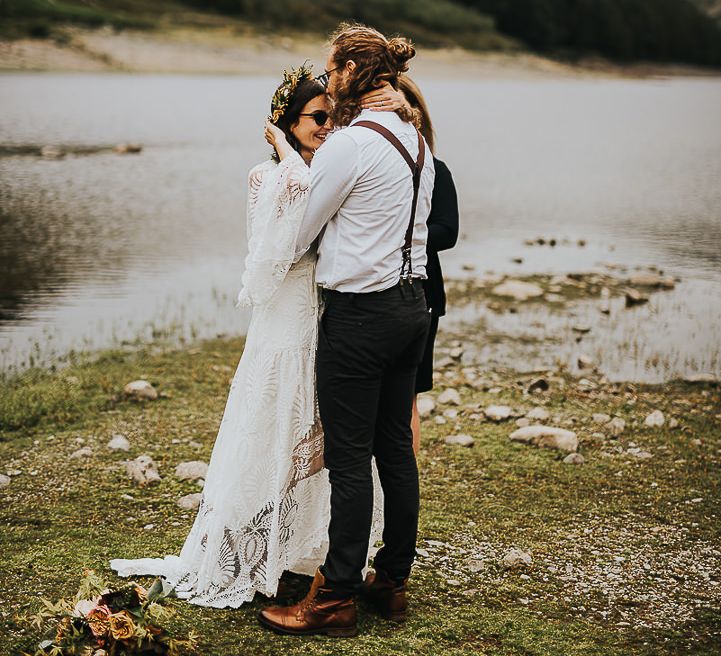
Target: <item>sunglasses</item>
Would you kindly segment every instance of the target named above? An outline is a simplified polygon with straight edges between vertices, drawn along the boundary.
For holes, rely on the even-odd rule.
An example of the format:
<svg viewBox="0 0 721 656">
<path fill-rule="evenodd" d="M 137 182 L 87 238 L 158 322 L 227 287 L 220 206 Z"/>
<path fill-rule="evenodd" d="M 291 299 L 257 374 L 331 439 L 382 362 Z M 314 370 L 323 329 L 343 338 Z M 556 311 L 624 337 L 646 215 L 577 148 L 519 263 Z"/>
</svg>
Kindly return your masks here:
<svg viewBox="0 0 721 656">
<path fill-rule="evenodd" d="M 311 113 L 302 113 L 298 116 L 308 116 L 313 118 L 317 126 L 323 126 L 328 121 L 329 117 L 328 111 L 321 110 L 317 110 Z"/>
<path fill-rule="evenodd" d="M 331 73 L 338 70 L 344 66 L 342 65 L 330 70 L 325 70 L 325 72 L 313 79 L 319 82 L 325 87 L 327 88 L 329 82 L 329 78 Z"/>
</svg>

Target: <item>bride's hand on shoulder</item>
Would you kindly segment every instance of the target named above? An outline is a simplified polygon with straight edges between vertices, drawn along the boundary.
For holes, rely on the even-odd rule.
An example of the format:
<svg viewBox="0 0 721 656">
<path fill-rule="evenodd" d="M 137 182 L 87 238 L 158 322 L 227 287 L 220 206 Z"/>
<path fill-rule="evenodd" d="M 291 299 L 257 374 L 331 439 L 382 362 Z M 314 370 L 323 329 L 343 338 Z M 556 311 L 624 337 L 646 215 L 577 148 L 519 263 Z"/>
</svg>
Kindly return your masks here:
<svg viewBox="0 0 721 656">
<path fill-rule="evenodd" d="M 394 89 L 388 82 L 384 82 L 382 86 L 361 96 L 361 107 L 364 109 L 370 109 L 374 111 L 395 111 L 404 106 L 410 107 L 404 95 L 400 92 Z"/>
</svg>

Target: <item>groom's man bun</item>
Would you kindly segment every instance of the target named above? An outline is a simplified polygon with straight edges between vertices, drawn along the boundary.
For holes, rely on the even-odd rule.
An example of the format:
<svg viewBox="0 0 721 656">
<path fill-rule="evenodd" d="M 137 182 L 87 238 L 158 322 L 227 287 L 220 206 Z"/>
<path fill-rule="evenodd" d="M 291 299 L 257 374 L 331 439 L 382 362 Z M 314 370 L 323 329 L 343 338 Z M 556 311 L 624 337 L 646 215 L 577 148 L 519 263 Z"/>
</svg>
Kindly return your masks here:
<svg viewBox="0 0 721 656">
<path fill-rule="evenodd" d="M 414 47 L 410 41 L 403 37 L 394 37 L 388 40 L 388 50 L 394 58 L 398 67 L 398 73 L 408 72 L 408 61 L 415 56 L 416 52 Z"/>
<path fill-rule="evenodd" d="M 397 89 L 399 75 L 409 70 L 408 61 L 415 56 L 415 48 L 409 40 L 403 37 L 395 37 L 388 39 L 381 33 L 373 28 L 357 23 L 341 23 L 330 37 L 330 53 L 335 67 L 341 67 L 351 60 L 356 64 L 355 71 L 342 82 L 335 85 L 334 92 L 332 118 L 336 126 L 347 126 L 360 112 L 360 98 L 362 94 L 379 87 L 386 81 Z M 402 119 L 412 121 L 413 113 L 403 108 L 397 112 Z"/>
</svg>

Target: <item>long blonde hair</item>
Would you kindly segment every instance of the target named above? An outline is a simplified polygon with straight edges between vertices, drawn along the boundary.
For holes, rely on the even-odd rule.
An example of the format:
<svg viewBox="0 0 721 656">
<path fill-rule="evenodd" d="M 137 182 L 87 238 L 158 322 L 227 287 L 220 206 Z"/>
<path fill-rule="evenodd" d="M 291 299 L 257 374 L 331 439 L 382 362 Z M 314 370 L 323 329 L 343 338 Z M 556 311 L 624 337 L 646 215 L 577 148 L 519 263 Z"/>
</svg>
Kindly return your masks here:
<svg viewBox="0 0 721 656">
<path fill-rule="evenodd" d="M 398 76 L 398 90 L 402 92 L 406 98 L 412 109 L 416 110 L 418 114 L 417 126 L 427 143 L 432 153 L 435 153 L 435 135 L 432 122 L 427 104 L 418 86 L 412 79 L 405 75 Z"/>
</svg>

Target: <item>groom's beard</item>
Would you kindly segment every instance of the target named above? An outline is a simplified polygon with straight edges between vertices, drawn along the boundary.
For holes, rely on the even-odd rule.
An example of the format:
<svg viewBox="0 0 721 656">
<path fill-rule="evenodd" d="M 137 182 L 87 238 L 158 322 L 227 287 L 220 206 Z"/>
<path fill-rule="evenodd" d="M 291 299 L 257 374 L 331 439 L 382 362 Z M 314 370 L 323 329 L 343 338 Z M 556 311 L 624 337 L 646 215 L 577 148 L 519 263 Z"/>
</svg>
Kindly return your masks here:
<svg viewBox="0 0 721 656">
<path fill-rule="evenodd" d="M 360 113 L 361 107 L 360 94 L 353 88 L 353 80 L 339 80 L 334 86 L 332 95 L 329 94 L 332 104 L 330 115 L 334 126 L 339 127 L 345 127 Z"/>
</svg>

